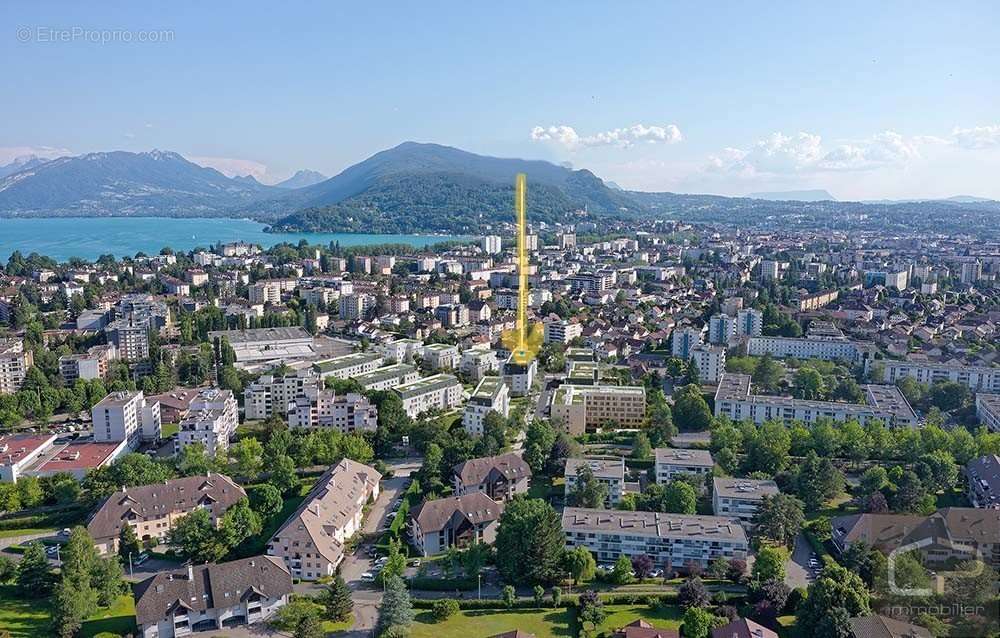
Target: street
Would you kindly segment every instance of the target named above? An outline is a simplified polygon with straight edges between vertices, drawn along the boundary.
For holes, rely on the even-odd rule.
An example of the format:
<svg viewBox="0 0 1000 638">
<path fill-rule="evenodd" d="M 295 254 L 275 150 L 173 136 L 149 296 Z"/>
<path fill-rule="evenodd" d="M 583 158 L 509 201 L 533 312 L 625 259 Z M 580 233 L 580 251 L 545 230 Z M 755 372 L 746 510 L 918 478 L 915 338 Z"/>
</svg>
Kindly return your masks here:
<svg viewBox="0 0 1000 638">
<path fill-rule="evenodd" d="M 815 578 L 815 569 L 810 566 L 810 560 L 812 553 L 812 547 L 802 533 L 796 536 L 794 549 L 786 565 L 786 575 L 785 582 L 790 588 L 807 587 Z"/>
</svg>

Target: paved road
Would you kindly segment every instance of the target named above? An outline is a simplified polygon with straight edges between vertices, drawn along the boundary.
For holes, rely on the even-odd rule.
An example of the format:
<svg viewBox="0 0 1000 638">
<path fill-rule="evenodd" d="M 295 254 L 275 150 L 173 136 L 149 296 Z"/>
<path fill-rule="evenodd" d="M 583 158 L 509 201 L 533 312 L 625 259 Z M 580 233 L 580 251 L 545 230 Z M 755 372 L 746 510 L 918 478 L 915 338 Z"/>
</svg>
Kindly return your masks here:
<svg viewBox="0 0 1000 638">
<path fill-rule="evenodd" d="M 361 581 L 361 574 L 372 569 L 373 561 L 365 552 L 366 544 L 362 544 L 355 554 L 346 556 L 341 566 L 341 573 L 351 590 L 354 603 L 354 626 L 348 636 L 354 638 L 373 636 L 378 618 L 378 609 L 381 603 L 382 593 L 372 584 Z M 388 524 L 386 516 L 390 511 L 389 506 L 394 503 L 408 481 L 411 473 L 419 469 L 421 460 L 410 459 L 389 465 L 394 471 L 394 477 L 382 481 L 380 495 L 370 510 L 363 526 L 363 531 L 366 537 L 377 537 L 378 531 Z M 318 588 L 304 583 L 296 587 L 315 593 Z"/>
<path fill-rule="evenodd" d="M 798 587 L 807 587 L 815 578 L 814 573 L 809 564 L 810 557 L 812 553 L 812 547 L 804 536 L 800 533 L 796 538 L 795 542 L 795 546 L 790 558 L 786 563 L 786 575 L 785 582 L 790 588 L 794 589 Z"/>
</svg>

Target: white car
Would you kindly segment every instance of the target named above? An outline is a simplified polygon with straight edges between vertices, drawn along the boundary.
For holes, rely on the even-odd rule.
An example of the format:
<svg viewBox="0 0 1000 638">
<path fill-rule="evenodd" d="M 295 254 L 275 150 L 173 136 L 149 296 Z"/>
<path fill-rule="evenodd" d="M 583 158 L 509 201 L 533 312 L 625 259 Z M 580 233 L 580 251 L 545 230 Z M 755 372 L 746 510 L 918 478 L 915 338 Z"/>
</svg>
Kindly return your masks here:
<svg viewBox="0 0 1000 638">
<path fill-rule="evenodd" d="M 649 577 L 652 578 L 659 578 L 663 577 L 664 573 L 663 570 L 659 569 L 655 569 L 649 573 Z"/>
<path fill-rule="evenodd" d="M 361 580 L 365 582 L 373 582 L 375 579 L 375 574 L 371 572 L 364 572 L 361 576 Z"/>
<path fill-rule="evenodd" d="M 374 565 L 377 566 L 382 566 L 386 564 L 388 562 L 389 558 L 388 556 L 384 556 L 375 560 Z"/>
</svg>

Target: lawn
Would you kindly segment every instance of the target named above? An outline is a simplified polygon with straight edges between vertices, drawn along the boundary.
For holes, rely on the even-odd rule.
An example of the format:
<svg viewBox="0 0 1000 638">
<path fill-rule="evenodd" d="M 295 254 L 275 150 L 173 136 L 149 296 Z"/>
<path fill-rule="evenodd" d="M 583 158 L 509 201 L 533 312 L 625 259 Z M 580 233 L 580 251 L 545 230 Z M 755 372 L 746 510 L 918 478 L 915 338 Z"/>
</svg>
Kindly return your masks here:
<svg viewBox="0 0 1000 638">
<path fill-rule="evenodd" d="M 573 613 L 566 609 L 542 609 L 538 610 L 474 610 L 464 611 L 443 622 L 435 622 L 430 611 L 423 611 L 418 613 L 410 634 L 411 638 L 468 638 L 494 635 L 518 629 L 541 638 L 574 637 L 575 633 L 571 627 L 573 620 Z"/>
<path fill-rule="evenodd" d="M 169 423 L 161 425 L 161 439 L 168 439 L 179 431 L 179 424 L 175 423 Z"/>
<path fill-rule="evenodd" d="M 338 622 L 330 620 L 324 620 L 322 623 L 322 629 L 325 634 L 348 631 L 353 626 L 354 620 L 353 615 L 350 615 L 346 620 Z"/>
<path fill-rule="evenodd" d="M 34 638 L 47 635 L 49 631 L 49 614 L 47 601 L 40 601 L 36 598 L 22 599 L 17 596 L 13 585 L 0 585 L 0 629 L 7 630 L 12 638 Z"/>
<path fill-rule="evenodd" d="M 49 602 L 48 598 L 37 598 L 23 599 L 17 596 L 14 585 L 0 585 L 0 629 L 7 630 L 12 638 L 34 638 L 51 635 Z M 85 621 L 79 634 L 80 638 L 91 638 L 103 632 L 109 632 L 116 635 L 125 635 L 136 632 L 134 603 L 131 594 L 122 596 L 109 608 L 100 610 L 93 616 Z"/>
<path fill-rule="evenodd" d="M 606 621 L 599 626 L 599 632 L 604 632 L 608 634 L 638 619 L 642 618 L 657 628 L 670 629 L 679 629 L 683 612 L 679 606 L 658 607 L 652 608 L 647 605 L 605 605 L 604 609 L 607 614 Z"/>
<path fill-rule="evenodd" d="M 260 534 L 247 540 L 232 550 L 226 559 L 231 560 L 264 554 L 267 542 L 284 522 L 290 517 L 301 504 L 314 485 L 314 480 L 303 480 L 298 491 L 289 497 L 285 498 L 281 510 L 265 523 Z"/>
<path fill-rule="evenodd" d="M 0 538 L 6 538 L 39 533 L 55 533 L 56 530 L 48 528 L 22 528 L 18 529 L 0 530 Z"/>
<path fill-rule="evenodd" d="M 131 593 L 119 597 L 111 607 L 99 610 L 96 614 L 83 623 L 79 634 L 79 638 L 92 638 L 98 634 L 106 632 L 116 635 L 123 635 L 134 634 L 136 630 L 135 621 L 135 606 Z"/>
</svg>

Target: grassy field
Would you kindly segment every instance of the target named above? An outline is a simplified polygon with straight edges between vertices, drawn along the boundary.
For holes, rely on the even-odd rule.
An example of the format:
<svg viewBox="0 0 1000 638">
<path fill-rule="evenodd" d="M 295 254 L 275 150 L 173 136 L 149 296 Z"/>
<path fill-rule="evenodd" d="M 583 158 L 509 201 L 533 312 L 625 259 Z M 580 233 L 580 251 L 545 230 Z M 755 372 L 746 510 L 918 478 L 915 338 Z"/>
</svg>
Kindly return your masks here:
<svg viewBox="0 0 1000 638">
<path fill-rule="evenodd" d="M 354 622 L 354 618 L 352 614 L 346 620 L 339 622 L 328 620 L 322 621 L 322 630 L 327 634 L 338 632 L 343 632 L 349 630 L 352 626 Z"/>
<path fill-rule="evenodd" d="M 471 638 L 475 636 L 490 636 L 517 629 L 533 634 L 538 638 L 574 637 L 575 633 L 572 626 L 574 621 L 572 612 L 566 609 L 543 609 L 539 610 L 513 610 L 509 611 L 489 610 L 474 610 L 464 611 L 443 622 L 436 622 L 429 611 L 424 611 L 417 614 L 416 621 L 411 629 L 411 638 Z"/>
<path fill-rule="evenodd" d="M 0 530 L 0 538 L 6 538 L 39 533 L 53 533 L 57 530 L 45 528 L 27 528 L 25 529 L 20 529 Z"/>
<path fill-rule="evenodd" d="M 519 609 L 510 611 L 496 610 L 466 610 L 443 622 L 436 622 L 429 611 L 419 612 L 411 632 L 411 638 L 469 638 L 473 636 L 487 636 L 517 629 L 533 634 L 538 638 L 577 637 L 581 629 L 572 609 Z M 641 618 L 658 628 L 680 629 L 682 610 L 673 606 L 661 609 L 653 609 L 645 605 L 604 605 L 608 617 L 598 628 L 597 635 L 607 635 L 629 623 Z"/>
<path fill-rule="evenodd" d="M 49 600 L 45 598 L 33 598 L 25 599 L 18 597 L 13 585 L 0 585 L 0 628 L 9 631 L 11 638 L 35 638 L 51 635 Z M 79 638 L 91 638 L 103 632 L 109 632 L 116 635 L 124 635 L 135 632 L 134 604 L 131 594 L 122 596 L 109 608 L 100 610 L 84 623 L 79 634 Z"/>
<path fill-rule="evenodd" d="M 131 593 L 120 597 L 109 609 L 103 609 L 83 623 L 79 634 L 79 638 L 92 638 L 98 634 L 105 632 L 117 635 L 133 634 L 136 630 L 135 621 L 135 606 Z"/>
<path fill-rule="evenodd" d="M 168 439 L 179 431 L 179 424 L 175 423 L 168 423 L 166 424 L 162 424 L 161 429 L 161 439 Z"/>
</svg>

